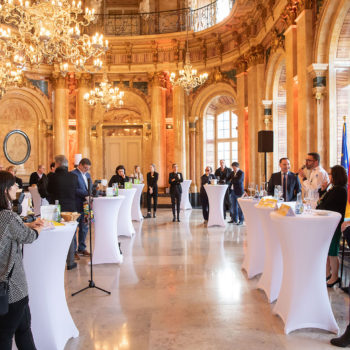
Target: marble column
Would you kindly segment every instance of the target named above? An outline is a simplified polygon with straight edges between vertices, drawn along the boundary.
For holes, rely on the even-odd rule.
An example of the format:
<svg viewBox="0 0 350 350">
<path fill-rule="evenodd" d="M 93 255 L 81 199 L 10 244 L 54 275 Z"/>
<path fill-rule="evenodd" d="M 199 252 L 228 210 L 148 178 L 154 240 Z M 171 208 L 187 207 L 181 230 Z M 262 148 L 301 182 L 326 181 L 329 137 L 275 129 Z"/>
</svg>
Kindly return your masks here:
<svg viewBox="0 0 350 350">
<path fill-rule="evenodd" d="M 263 109 L 261 103 L 264 96 L 264 64 L 259 63 L 248 68 L 248 121 L 249 139 L 250 143 L 249 148 L 250 166 L 251 174 L 249 181 L 259 185 L 264 179 L 264 155 L 259 153 L 258 152 L 258 131 L 263 129 Z"/>
<path fill-rule="evenodd" d="M 308 152 L 313 152 L 317 151 L 317 139 L 315 136 L 315 123 L 313 103 L 312 80 L 308 73 L 308 68 L 312 63 L 313 55 L 313 33 L 312 10 L 308 9 L 302 11 L 296 20 L 297 26 L 297 52 L 301 54 L 297 54 L 298 95 L 298 132 L 299 142 L 298 159 L 299 163 L 303 163 L 303 160 Z"/>
<path fill-rule="evenodd" d="M 328 143 L 330 133 L 329 130 L 330 125 L 329 120 L 328 105 L 326 97 L 326 88 L 327 78 L 328 64 L 313 64 L 307 67 L 313 82 L 313 86 L 312 90 L 314 99 L 313 102 L 314 106 L 315 122 L 315 134 L 317 151 L 320 155 L 322 164 L 327 170 L 329 166 L 329 156 L 334 143 L 332 142 L 329 143 L 329 147 L 326 146 Z"/>
<path fill-rule="evenodd" d="M 264 109 L 264 113 L 263 120 L 265 126 L 265 130 L 271 130 L 270 125 L 272 126 L 272 130 L 274 130 L 272 113 L 272 109 L 273 101 L 271 100 L 263 100 L 262 103 Z M 273 166 L 278 160 L 273 158 L 275 153 L 267 153 L 267 182 L 270 177 L 273 171 Z M 273 146 L 274 150 L 276 150 L 278 146 L 275 134 L 274 135 L 274 142 Z"/>
<path fill-rule="evenodd" d="M 248 144 L 245 136 L 246 132 L 245 123 L 246 116 L 247 98 L 247 72 L 243 72 L 237 74 L 237 108 L 236 112 L 238 116 L 238 162 L 240 163 L 240 167 L 244 170 L 245 174 L 245 178 L 246 184 L 250 177 L 249 159 L 248 152 Z"/>
<path fill-rule="evenodd" d="M 185 137 L 185 97 L 183 88 L 179 86 L 175 86 L 173 90 L 173 109 L 174 131 L 174 162 L 178 164 L 180 170 L 183 174 L 184 178 L 187 178 L 186 169 L 186 156 L 185 152 L 186 148 Z"/>
<path fill-rule="evenodd" d="M 189 150 L 190 148 L 189 157 L 189 169 L 190 177 L 188 177 L 192 180 L 191 187 L 193 193 L 197 192 L 196 173 L 196 122 L 197 121 L 193 120 L 189 122 L 189 135 L 190 133 L 189 142 Z"/>
<path fill-rule="evenodd" d="M 53 107 L 54 113 L 53 124 L 54 146 L 54 155 L 64 154 L 68 159 L 68 94 L 68 90 L 65 78 L 58 73 L 53 76 Z"/>
<path fill-rule="evenodd" d="M 287 136 L 287 153 L 291 163 L 291 167 L 292 171 L 296 171 L 299 167 L 300 161 L 298 158 L 298 87 L 294 78 L 297 74 L 297 30 L 296 25 L 290 25 L 284 33 L 285 38 L 286 80 L 286 97 L 287 119 L 287 127 L 288 131 Z"/>
<path fill-rule="evenodd" d="M 89 105 L 84 100 L 84 95 L 90 91 L 91 79 L 91 74 L 84 73 L 77 75 L 78 84 L 77 97 L 77 114 L 76 112 L 77 120 L 77 126 L 78 148 L 78 153 L 82 154 L 82 158 L 90 158 L 90 154 L 91 142 L 90 138 L 91 120 L 91 109 Z"/>
<path fill-rule="evenodd" d="M 154 76 L 152 81 L 151 94 L 151 122 L 152 144 L 152 163 L 154 163 L 159 173 L 159 185 L 164 187 L 164 168 L 161 145 L 162 137 L 162 115 L 163 111 L 162 104 L 162 88 L 159 83 L 158 77 Z"/>
</svg>

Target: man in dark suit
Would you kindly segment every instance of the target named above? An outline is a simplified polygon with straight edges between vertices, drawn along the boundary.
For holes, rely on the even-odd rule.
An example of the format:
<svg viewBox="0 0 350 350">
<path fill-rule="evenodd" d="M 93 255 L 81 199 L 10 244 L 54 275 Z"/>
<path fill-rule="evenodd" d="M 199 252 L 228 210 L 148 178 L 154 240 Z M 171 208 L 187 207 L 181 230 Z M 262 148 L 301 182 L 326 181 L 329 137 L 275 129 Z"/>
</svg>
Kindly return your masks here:
<svg viewBox="0 0 350 350">
<path fill-rule="evenodd" d="M 13 166 L 9 166 L 6 170 L 12 174 L 15 178 L 15 180 L 17 184 L 19 189 L 23 189 L 23 183 L 22 179 L 17 177 L 16 174 L 17 170 L 16 170 L 15 166 L 11 165 Z"/>
<path fill-rule="evenodd" d="M 172 165 L 173 172 L 170 173 L 169 176 L 170 191 L 172 207 L 173 217 L 173 222 L 175 222 L 176 221 L 175 210 L 175 206 L 176 204 L 177 214 L 177 220 L 179 223 L 180 221 L 179 216 L 180 210 L 180 206 L 182 190 L 181 183 L 183 182 L 183 178 L 182 173 L 178 172 L 178 167 L 177 163 Z"/>
<path fill-rule="evenodd" d="M 274 189 L 276 185 L 281 185 L 283 190 L 283 197 L 285 202 L 296 201 L 297 194 L 301 191 L 301 185 L 297 174 L 290 172 L 290 162 L 288 158 L 281 158 L 279 162 L 280 167 L 281 171 L 272 174 L 268 184 L 268 194 L 274 196 Z"/>
<path fill-rule="evenodd" d="M 231 221 L 228 223 L 234 223 L 238 225 L 242 225 L 244 220 L 243 213 L 238 202 L 238 198 L 242 196 L 244 192 L 244 173 L 239 167 L 239 162 L 232 162 L 232 168 L 233 170 L 230 177 L 230 190 L 231 210 L 230 208 Z"/>
<path fill-rule="evenodd" d="M 63 155 L 59 155 L 55 157 L 56 169 L 54 174 L 49 178 L 47 190 L 49 195 L 50 201 L 51 204 L 55 204 L 55 201 L 58 200 L 61 207 L 61 211 L 76 212 L 76 198 L 75 196 L 78 183 L 77 175 L 68 172 L 68 162 L 67 158 Z M 67 257 L 67 269 L 70 270 L 76 267 L 77 265 L 74 261 L 74 238 L 73 238 Z"/>
<path fill-rule="evenodd" d="M 218 180 L 219 185 L 220 184 L 230 184 L 230 178 L 232 170 L 225 165 L 225 160 L 221 159 L 220 162 L 220 166 L 215 172 L 215 176 Z M 226 210 L 228 209 L 230 210 L 231 205 L 229 193 L 229 188 L 228 188 L 225 194 L 224 203 L 223 205 L 224 219 L 226 218 Z"/>
<path fill-rule="evenodd" d="M 74 240 L 75 244 L 75 258 L 79 261 L 79 255 L 90 257 L 90 253 L 86 249 L 86 243 L 85 243 L 88 230 L 88 224 L 84 220 L 84 202 L 86 201 L 86 197 L 89 195 L 88 190 L 89 184 L 88 186 L 89 181 L 91 187 L 91 177 L 88 172 L 91 166 L 91 161 L 86 158 L 81 159 L 77 168 L 71 172 L 76 175 L 78 179 L 78 184 L 76 190 L 76 204 L 77 210 L 81 215 L 78 221 L 79 221 L 78 245 L 77 247 L 76 236 Z"/>
<path fill-rule="evenodd" d="M 30 175 L 29 186 L 32 186 L 33 184 L 37 185 L 37 184 L 42 177 L 45 176 L 46 178 L 45 171 L 45 166 L 43 165 L 39 165 L 38 168 L 38 170 Z"/>
</svg>

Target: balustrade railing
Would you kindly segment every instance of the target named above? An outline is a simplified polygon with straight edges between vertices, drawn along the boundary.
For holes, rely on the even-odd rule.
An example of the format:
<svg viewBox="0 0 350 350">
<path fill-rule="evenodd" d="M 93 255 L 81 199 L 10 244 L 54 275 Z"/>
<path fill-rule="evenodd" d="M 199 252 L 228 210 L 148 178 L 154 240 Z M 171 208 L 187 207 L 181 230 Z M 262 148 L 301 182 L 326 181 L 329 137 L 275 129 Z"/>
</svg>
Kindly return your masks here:
<svg viewBox="0 0 350 350">
<path fill-rule="evenodd" d="M 163 34 L 186 31 L 186 21 L 188 21 L 188 29 L 196 32 L 210 28 L 219 22 L 230 13 L 236 0 L 217 0 L 199 9 L 193 10 L 190 8 L 176 10 L 134 14 L 130 15 L 123 15 L 97 14 L 94 22 L 84 29 L 86 33 L 92 35 L 96 32 L 104 33 L 107 36 L 131 36 L 142 35 Z"/>
</svg>

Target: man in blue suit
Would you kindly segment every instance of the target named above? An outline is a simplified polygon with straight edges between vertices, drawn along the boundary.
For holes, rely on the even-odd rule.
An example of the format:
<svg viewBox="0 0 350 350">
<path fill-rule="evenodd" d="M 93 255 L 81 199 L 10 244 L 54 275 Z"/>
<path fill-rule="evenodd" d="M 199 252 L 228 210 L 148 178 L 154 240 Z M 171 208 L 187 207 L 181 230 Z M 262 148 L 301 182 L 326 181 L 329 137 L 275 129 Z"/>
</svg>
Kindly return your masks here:
<svg viewBox="0 0 350 350">
<path fill-rule="evenodd" d="M 231 209 L 230 207 L 231 221 L 228 223 L 234 223 L 238 225 L 242 225 L 244 220 L 243 213 L 238 202 L 238 198 L 242 196 L 244 192 L 244 173 L 239 167 L 239 162 L 233 162 L 232 165 L 233 172 L 231 172 L 230 179 L 230 193 Z"/>
<path fill-rule="evenodd" d="M 297 174 L 290 172 L 290 163 L 289 159 L 284 157 L 280 159 L 279 163 L 281 171 L 272 174 L 268 184 L 268 194 L 274 196 L 274 189 L 276 185 L 281 185 L 283 190 L 283 197 L 285 202 L 296 201 L 297 195 L 301 190 L 301 185 Z"/>
<path fill-rule="evenodd" d="M 85 243 L 88 230 L 88 224 L 84 220 L 84 210 L 83 206 L 87 196 L 89 195 L 88 190 L 88 182 L 91 181 L 91 177 L 88 172 L 91 166 L 91 162 L 88 158 L 83 158 L 76 169 L 71 172 L 76 175 L 78 179 L 78 184 L 75 195 L 76 199 L 76 204 L 77 210 L 81 215 L 78 221 L 79 221 L 78 248 L 75 237 L 75 259 L 80 260 L 79 255 L 90 257 L 90 253 L 86 249 L 86 243 Z"/>
</svg>

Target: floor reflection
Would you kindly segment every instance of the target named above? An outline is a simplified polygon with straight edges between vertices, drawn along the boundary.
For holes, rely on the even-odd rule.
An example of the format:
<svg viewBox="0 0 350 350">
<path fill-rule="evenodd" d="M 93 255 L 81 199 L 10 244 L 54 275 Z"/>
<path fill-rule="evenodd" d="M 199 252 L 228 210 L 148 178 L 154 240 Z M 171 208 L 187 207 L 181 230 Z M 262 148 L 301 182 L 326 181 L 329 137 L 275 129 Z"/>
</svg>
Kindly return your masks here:
<svg viewBox="0 0 350 350">
<path fill-rule="evenodd" d="M 68 304 L 74 320 L 80 332 L 80 337 L 69 341 L 64 350 L 95 350 L 150 349 L 154 350 L 189 349 L 221 349 L 333 349 L 329 344 L 330 334 L 320 331 L 309 330 L 297 331 L 288 336 L 283 335 L 283 325 L 280 319 L 272 314 L 271 308 L 263 294 L 256 289 L 257 278 L 248 281 L 241 270 L 246 227 L 227 224 L 226 228 L 218 227 L 207 228 L 204 224 L 200 210 L 181 211 L 181 223 L 172 223 L 171 210 L 159 210 L 157 219 L 148 219 L 135 224 L 136 233 L 134 238 L 121 238 L 124 261 L 123 265 L 111 264 L 97 265 L 94 269 L 96 284 L 113 292 L 110 297 L 97 290 L 89 290 L 78 296 L 71 298 L 70 293 L 83 287 L 89 280 L 89 268 L 87 259 L 80 259 L 78 269 L 66 273 L 66 288 Z M 330 292 L 333 310 L 341 328 L 344 329 L 348 321 L 347 316 L 348 301 L 342 292 L 335 290 Z"/>
</svg>

